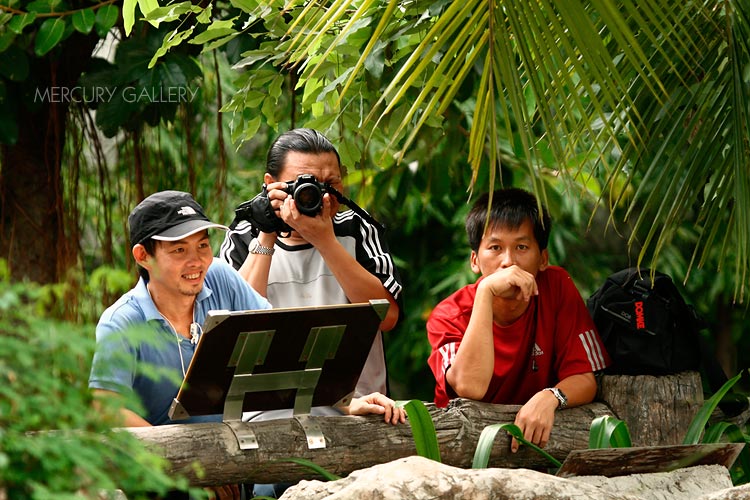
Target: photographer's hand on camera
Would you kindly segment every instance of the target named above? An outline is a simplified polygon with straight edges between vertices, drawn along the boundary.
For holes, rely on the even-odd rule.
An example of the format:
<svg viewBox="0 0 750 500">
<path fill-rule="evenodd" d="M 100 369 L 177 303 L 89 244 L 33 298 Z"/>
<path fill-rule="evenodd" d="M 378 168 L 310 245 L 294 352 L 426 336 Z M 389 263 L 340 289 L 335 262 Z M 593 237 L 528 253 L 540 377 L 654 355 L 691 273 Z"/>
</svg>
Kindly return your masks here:
<svg viewBox="0 0 750 500">
<path fill-rule="evenodd" d="M 291 195 L 284 200 L 280 215 L 283 221 L 294 230 L 287 241 L 291 244 L 298 244 L 309 243 L 318 248 L 327 243 L 332 244 L 337 243 L 331 219 L 338 209 L 338 203 L 329 193 L 323 194 L 321 211 L 315 216 L 306 215 L 300 212 L 295 201 Z"/>
</svg>

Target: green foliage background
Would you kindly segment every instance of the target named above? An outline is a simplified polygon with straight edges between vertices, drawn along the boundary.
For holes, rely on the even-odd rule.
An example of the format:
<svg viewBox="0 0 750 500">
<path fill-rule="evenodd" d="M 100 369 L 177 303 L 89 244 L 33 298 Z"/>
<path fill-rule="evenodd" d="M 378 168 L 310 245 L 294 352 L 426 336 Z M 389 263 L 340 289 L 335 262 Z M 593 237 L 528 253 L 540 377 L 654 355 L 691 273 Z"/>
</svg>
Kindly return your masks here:
<svg viewBox="0 0 750 500">
<path fill-rule="evenodd" d="M 40 457 L 13 453 L 37 444 L 21 440 L 22 431 L 57 427 L 102 430 L 92 422 L 76 419 L 89 402 L 83 392 L 95 321 L 103 309 L 134 284 L 136 277 L 127 239 L 126 215 L 142 196 L 165 188 L 191 191 L 216 221 L 231 222 L 234 207 L 259 192 L 268 145 L 281 132 L 300 125 L 319 128 L 337 145 L 348 173 L 347 193 L 387 226 L 387 235 L 404 283 L 405 319 L 385 337 L 392 393 L 398 399 L 432 400 L 433 382 L 425 361 L 430 353 L 423 324 L 437 301 L 472 280 L 462 219 L 475 195 L 500 184 L 539 191 L 554 218 L 550 249 L 552 262 L 568 268 L 585 298 L 613 271 L 643 261 L 685 282 L 685 296 L 709 322 L 707 333 L 731 375 L 750 363 L 746 306 L 736 304 L 746 276 L 747 197 L 740 196 L 745 188 L 748 83 L 747 8 L 744 2 L 684 3 L 679 10 L 656 0 L 622 3 L 622 30 L 592 31 L 614 15 L 609 2 L 572 2 L 564 12 L 547 3 L 467 2 L 342 2 L 362 17 L 334 20 L 322 30 L 307 29 L 331 13 L 312 2 L 289 2 L 287 11 L 256 0 L 219 1 L 200 6 L 185 2 L 56 0 L 11 0 L 0 4 L 0 140 L 5 154 L 18 140 L 20 118 L 42 107 L 32 93 L 64 75 L 69 47 L 101 47 L 73 80 L 80 90 L 107 89 L 119 97 L 105 102 L 73 102 L 63 110 L 66 135 L 61 139 L 59 172 L 67 233 L 76 258 L 60 283 L 46 288 L 41 302 L 7 282 L 6 308 L 24 315 L 2 315 L 3 327 L 11 335 L 30 334 L 14 348 L 27 355 L 1 359 L 11 395 L 0 402 L 0 471 L 5 485 L 36 494 L 9 474 Z M 461 74 L 443 64 L 454 39 L 471 40 L 486 33 L 490 4 L 509 16 L 495 28 L 510 38 L 497 37 L 482 60 L 473 53 L 456 56 Z M 152 91 L 177 88 L 196 92 L 194 100 L 182 104 L 124 100 L 124 87 Z M 559 16 L 578 29 L 592 37 L 558 47 L 544 23 Z M 24 402 L 35 383 L 61 398 L 40 416 Z M 49 360 L 49 379 L 18 382 L 33 360 Z M 84 446 L 78 464 L 51 453 L 50 463 L 64 470 L 93 466 Z M 0 175 L 25 176 L 24 165 L 3 163 Z M 594 46 L 602 56 L 599 68 L 584 57 L 583 49 Z M 644 39 L 657 48 L 648 56 L 635 53 Z M 89 472 L 106 486 L 113 470 Z M 73 482 L 39 488 L 73 489 L 87 486 Z M 17 410 L 25 408 L 23 427 L 12 427 Z M 660 90 L 651 93 L 652 76 L 664 76 Z M 57 379 L 69 382 L 70 394 L 51 384 Z M 437 101 L 431 92 L 449 92 L 448 101 Z M 46 317 L 73 319 L 73 325 L 55 323 Z M 57 405 L 69 405 L 72 414 L 56 413 Z M 600 122 L 580 111 L 594 107 Z M 628 78 L 622 82 L 608 80 L 616 71 Z M 58 342 L 61 328 L 73 345 Z M 148 485 L 165 487 L 158 474 Z M 667 236 L 654 244 L 660 230 Z"/>
<path fill-rule="evenodd" d="M 81 325 L 62 322 L 47 317 L 49 305 L 55 301 L 56 288 L 9 283 L 3 269 L 0 278 L 0 336 L 3 340 L 3 347 L 0 351 L 0 491 L 7 499 L 64 500 L 96 498 L 101 492 L 121 490 L 133 499 L 153 498 L 152 494 L 164 494 L 170 490 L 188 490 L 185 479 L 167 476 L 165 459 L 145 449 L 143 443 L 127 432 L 112 430 L 116 410 L 105 405 L 94 412 L 86 375 L 90 366 L 95 341 Z"/>
</svg>

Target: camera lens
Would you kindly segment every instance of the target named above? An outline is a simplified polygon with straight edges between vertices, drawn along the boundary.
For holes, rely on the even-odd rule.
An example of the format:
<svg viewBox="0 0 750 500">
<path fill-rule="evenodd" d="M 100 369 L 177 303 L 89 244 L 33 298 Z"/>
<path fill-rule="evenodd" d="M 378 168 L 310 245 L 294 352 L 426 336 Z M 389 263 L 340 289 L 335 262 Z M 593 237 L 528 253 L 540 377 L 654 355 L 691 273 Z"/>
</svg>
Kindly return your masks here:
<svg viewBox="0 0 750 500">
<path fill-rule="evenodd" d="M 322 193 L 320 189 L 316 184 L 308 183 L 304 183 L 296 188 L 293 196 L 298 208 L 300 212 L 306 215 L 315 215 L 321 207 L 322 201 Z"/>
</svg>

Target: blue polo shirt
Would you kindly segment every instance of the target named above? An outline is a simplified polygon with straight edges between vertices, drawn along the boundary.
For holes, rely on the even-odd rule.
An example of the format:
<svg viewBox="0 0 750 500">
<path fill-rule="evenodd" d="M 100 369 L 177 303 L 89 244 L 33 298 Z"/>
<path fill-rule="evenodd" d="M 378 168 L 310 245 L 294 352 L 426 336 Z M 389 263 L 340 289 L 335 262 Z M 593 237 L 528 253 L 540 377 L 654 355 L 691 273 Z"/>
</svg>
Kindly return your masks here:
<svg viewBox="0 0 750 500">
<path fill-rule="evenodd" d="M 168 418 L 168 411 L 183 379 L 183 369 L 187 370 L 196 348 L 191 341 L 177 334 L 158 311 L 148 292 L 145 281 L 141 278 L 133 289 L 126 293 L 103 313 L 96 328 L 97 348 L 93 359 L 89 382 L 89 388 L 137 395 L 143 406 L 143 411 L 136 411 L 153 425 L 221 421 L 221 415 L 191 417 L 187 420 L 173 421 Z M 266 309 L 272 308 L 270 303 L 253 289 L 231 266 L 215 258 L 206 275 L 204 286 L 197 296 L 195 306 L 195 321 L 202 326 L 209 310 L 228 310 L 232 311 Z"/>
</svg>

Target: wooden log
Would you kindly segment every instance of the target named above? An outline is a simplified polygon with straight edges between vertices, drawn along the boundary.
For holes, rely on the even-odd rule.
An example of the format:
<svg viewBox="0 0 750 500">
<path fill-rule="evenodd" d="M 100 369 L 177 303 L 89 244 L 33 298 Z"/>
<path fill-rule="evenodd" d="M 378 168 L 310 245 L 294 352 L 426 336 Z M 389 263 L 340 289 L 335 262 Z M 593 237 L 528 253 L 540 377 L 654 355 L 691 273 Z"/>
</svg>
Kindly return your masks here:
<svg viewBox="0 0 750 500">
<path fill-rule="evenodd" d="M 598 399 L 606 403 L 618 418 L 624 421 L 629 429 L 633 446 L 656 446 L 681 444 L 691 421 L 703 403 L 703 393 L 700 373 L 691 371 L 665 376 L 638 375 L 640 376 L 606 375 L 600 378 Z"/>
<path fill-rule="evenodd" d="M 127 429 L 156 450 L 170 462 L 172 473 L 185 475 L 193 485 L 205 486 L 236 483 L 271 483 L 320 477 L 312 471 L 284 460 L 290 458 L 305 458 L 342 477 L 356 470 L 416 454 L 410 425 L 386 425 L 380 416 L 309 417 L 322 429 L 327 448 L 310 450 L 302 427 L 298 421 L 290 419 L 234 424 L 241 429 L 251 429 L 257 437 L 259 449 L 241 450 L 236 436 L 228 424 L 187 424 Z M 617 416 L 628 424 L 634 446 L 659 446 L 680 444 L 691 420 L 704 401 L 699 373 L 693 371 L 664 377 L 607 375 L 600 378 L 598 400 L 603 402 L 559 411 L 546 451 L 562 462 L 572 450 L 588 449 L 588 433 L 592 419 L 604 415 Z M 470 468 L 480 432 L 488 425 L 513 421 L 520 406 L 488 404 L 456 398 L 446 410 L 427 404 L 435 425 L 443 464 Z M 516 455 L 509 452 L 510 437 L 503 435 L 497 438 L 490 459 L 490 467 L 543 468 L 549 466 L 547 461 L 532 450 L 522 448 Z"/>
<path fill-rule="evenodd" d="M 171 465 L 171 473 L 185 475 L 193 485 L 204 486 L 239 483 L 271 483 L 320 477 L 311 470 L 283 460 L 291 457 L 307 459 L 338 475 L 346 475 L 353 471 L 417 454 L 409 424 L 395 426 L 384 423 L 381 417 L 372 415 L 365 417 L 340 416 L 312 417 L 321 429 L 326 441 L 326 448 L 310 450 L 301 425 L 294 419 L 241 423 L 256 434 L 259 449 L 241 450 L 232 429 L 226 424 L 187 424 L 127 429 L 167 459 Z M 486 404 L 457 398 L 445 410 L 427 404 L 435 425 L 443 464 L 461 467 L 470 467 L 481 431 L 488 425 L 513 421 L 520 406 Z M 546 450 L 562 462 L 571 450 L 587 448 L 590 423 L 595 417 L 613 414 L 603 403 L 594 403 L 580 407 L 559 411 Z M 510 437 L 498 435 L 492 451 L 489 465 L 494 467 L 531 468 L 549 467 L 549 462 L 532 450 L 523 448 L 516 454 L 510 453 Z"/>
</svg>

